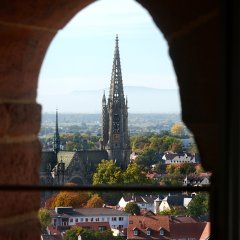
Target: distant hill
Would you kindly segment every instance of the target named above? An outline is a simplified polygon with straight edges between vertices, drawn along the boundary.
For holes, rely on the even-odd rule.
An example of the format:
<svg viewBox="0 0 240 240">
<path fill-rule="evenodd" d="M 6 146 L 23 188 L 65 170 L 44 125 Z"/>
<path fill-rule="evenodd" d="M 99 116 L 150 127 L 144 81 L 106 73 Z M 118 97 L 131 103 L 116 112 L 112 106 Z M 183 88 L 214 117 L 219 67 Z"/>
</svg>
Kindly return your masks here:
<svg viewBox="0 0 240 240">
<path fill-rule="evenodd" d="M 128 99 L 130 113 L 180 113 L 181 111 L 180 102 L 179 97 L 178 90 L 166 90 L 144 87 L 128 86 L 124 88 L 124 92 Z M 104 89 L 101 90 L 81 91 L 75 91 L 69 94 L 64 95 L 60 95 L 56 94 L 54 96 L 48 95 L 42 97 L 39 101 L 43 106 L 43 112 L 55 112 L 56 107 L 58 107 L 60 112 L 71 113 L 101 113 L 101 102 Z M 106 96 L 108 96 L 108 92 L 105 88 Z"/>
</svg>

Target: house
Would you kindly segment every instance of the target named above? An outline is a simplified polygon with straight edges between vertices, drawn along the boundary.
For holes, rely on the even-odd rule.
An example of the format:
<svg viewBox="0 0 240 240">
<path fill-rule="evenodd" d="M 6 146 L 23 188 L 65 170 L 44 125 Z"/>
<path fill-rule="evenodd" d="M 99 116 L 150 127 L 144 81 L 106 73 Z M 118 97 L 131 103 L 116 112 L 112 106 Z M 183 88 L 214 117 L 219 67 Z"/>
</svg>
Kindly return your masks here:
<svg viewBox="0 0 240 240">
<path fill-rule="evenodd" d="M 140 155 L 136 152 L 132 152 L 130 155 L 130 162 L 134 162 L 138 157 Z"/>
<path fill-rule="evenodd" d="M 151 196 L 123 196 L 120 200 L 118 204 L 119 208 L 124 209 L 128 203 L 132 202 L 137 204 L 139 206 L 140 210 L 149 211 L 155 212 L 155 200 L 159 197 L 150 195 Z M 159 198 L 163 199 L 164 197 L 162 196 Z"/>
<path fill-rule="evenodd" d="M 176 208 L 187 208 L 188 205 L 192 199 L 193 198 L 189 196 L 179 195 L 170 195 L 166 197 L 165 197 L 161 202 L 159 206 L 159 211 L 167 211 Z"/>
<path fill-rule="evenodd" d="M 44 240 L 53 239 L 51 240 L 57 239 L 55 240 L 60 240 L 64 239 L 64 235 L 65 231 L 69 230 L 72 226 L 68 225 L 64 226 L 56 226 L 50 225 L 47 227 L 47 231 L 49 235 L 45 235 L 45 238 L 43 238 Z M 85 229 L 89 229 L 99 231 L 111 230 L 110 226 L 108 222 L 82 222 L 80 223 L 76 223 L 74 226 L 78 226 Z M 52 238 L 50 238 L 51 236 Z M 54 236 L 55 238 L 53 238 Z"/>
<path fill-rule="evenodd" d="M 173 240 L 190 240 L 188 239 L 195 240 L 206 240 L 210 239 L 210 223 L 208 222 L 196 222 L 194 223 L 171 223 L 169 224 L 170 228 L 170 239 Z"/>
<path fill-rule="evenodd" d="M 113 209 L 107 208 L 88 208 L 74 209 L 71 207 L 56 207 L 55 209 L 50 211 L 50 213 L 52 220 L 51 222 L 52 230 L 59 230 L 63 231 L 73 226 L 80 226 L 97 230 L 117 229 L 123 231 L 127 228 L 128 224 L 128 220 L 129 214 L 124 212 Z M 49 230 L 49 234 L 52 232 Z"/>
<path fill-rule="evenodd" d="M 183 181 L 183 185 L 186 186 L 205 186 L 210 185 L 210 180 L 211 174 L 209 173 L 202 173 L 200 174 L 192 174 L 185 177 Z"/>
<path fill-rule="evenodd" d="M 155 172 L 148 172 L 146 175 L 147 178 L 151 180 L 159 181 L 161 178 L 162 176 L 163 175 Z M 152 166 L 154 166 L 153 164 Z"/>
<path fill-rule="evenodd" d="M 137 239 L 169 239 L 170 235 L 169 218 L 168 216 L 129 216 L 129 223 L 127 233 L 127 239 L 132 239 L 130 240 Z"/>
<path fill-rule="evenodd" d="M 196 160 L 196 154 L 181 153 L 181 154 L 171 152 L 167 151 L 166 151 L 162 158 L 163 161 L 164 159 L 165 164 L 171 164 L 188 163 L 194 163 L 198 162 Z"/>
<path fill-rule="evenodd" d="M 183 240 L 206 240 L 210 239 L 210 222 L 200 222 L 195 219 L 191 217 L 180 217 L 158 216 L 129 216 L 129 223 L 127 233 L 127 239 L 135 240 L 146 239 L 156 239 L 156 240 L 160 239 Z"/>
</svg>

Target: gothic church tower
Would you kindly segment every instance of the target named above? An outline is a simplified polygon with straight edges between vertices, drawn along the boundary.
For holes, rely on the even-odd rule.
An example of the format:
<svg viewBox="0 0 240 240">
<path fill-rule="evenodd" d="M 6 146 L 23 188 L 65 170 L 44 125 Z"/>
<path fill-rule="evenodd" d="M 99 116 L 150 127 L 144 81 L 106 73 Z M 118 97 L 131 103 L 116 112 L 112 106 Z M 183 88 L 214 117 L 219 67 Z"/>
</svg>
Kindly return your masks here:
<svg viewBox="0 0 240 240">
<path fill-rule="evenodd" d="M 56 108 L 56 122 L 54 138 L 53 149 L 56 155 L 57 155 L 60 150 L 60 137 L 58 127 L 58 111 Z"/>
<path fill-rule="evenodd" d="M 128 111 L 127 100 L 125 100 L 123 88 L 121 69 L 120 60 L 119 48 L 118 43 L 118 36 L 116 36 L 116 42 L 114 56 L 112 71 L 110 89 L 109 94 L 108 101 L 106 101 L 105 92 L 102 100 L 102 128 L 103 148 L 107 150 L 109 158 L 115 161 L 117 165 L 121 167 L 121 169 L 125 170 L 129 164 L 130 158 L 130 143 L 128 133 Z"/>
</svg>

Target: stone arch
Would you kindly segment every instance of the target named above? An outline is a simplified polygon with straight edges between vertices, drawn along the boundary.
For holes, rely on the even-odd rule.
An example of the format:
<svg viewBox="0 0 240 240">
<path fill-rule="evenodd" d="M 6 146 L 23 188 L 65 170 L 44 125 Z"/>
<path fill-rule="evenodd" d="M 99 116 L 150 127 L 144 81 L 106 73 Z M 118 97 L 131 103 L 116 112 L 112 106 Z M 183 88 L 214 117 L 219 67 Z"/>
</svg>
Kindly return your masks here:
<svg viewBox="0 0 240 240">
<path fill-rule="evenodd" d="M 0 49 L 1 56 L 0 63 L 1 76 L 0 83 L 0 150 L 2 165 L 0 177 L 1 184 L 39 184 L 38 176 L 40 159 L 40 145 L 37 138 L 41 119 L 41 107 L 36 102 L 37 81 L 40 68 L 47 49 L 55 34 L 78 12 L 86 6 L 93 2 L 92 0 L 61 0 L 57 1 L 41 0 L 11 1 L 3 0 L 1 4 L 0 31 L 1 40 Z M 219 3 L 215 1 L 160 1 L 138 0 L 149 12 L 169 43 L 169 52 L 173 62 L 179 85 L 182 107 L 182 114 L 184 122 L 194 134 L 200 150 L 204 164 L 207 169 L 215 171 L 219 158 L 219 142 L 221 138 L 218 134 L 220 126 L 221 106 L 217 101 L 221 98 L 220 91 L 219 63 L 220 59 L 219 22 Z M 39 207 L 39 192 L 21 192 L 14 193 L 6 192 L 0 195 L 1 207 L 1 217 L 5 219 L 36 211 Z M 11 232 L 6 228 L 0 227 L 2 237 L 8 239 L 16 239 L 20 236 L 25 239 L 39 239 L 38 221 L 33 216 L 30 220 L 23 223 L 13 224 Z M 219 226 L 218 236 L 227 236 L 223 229 Z M 221 204 L 222 208 L 218 207 L 218 211 L 227 205 Z M 219 220 L 219 214 L 214 218 Z"/>
<path fill-rule="evenodd" d="M 78 184 L 76 185 L 81 185 L 85 182 L 82 180 L 82 177 L 78 175 L 74 175 L 74 177 L 73 175 L 69 181 L 71 183 Z"/>
</svg>

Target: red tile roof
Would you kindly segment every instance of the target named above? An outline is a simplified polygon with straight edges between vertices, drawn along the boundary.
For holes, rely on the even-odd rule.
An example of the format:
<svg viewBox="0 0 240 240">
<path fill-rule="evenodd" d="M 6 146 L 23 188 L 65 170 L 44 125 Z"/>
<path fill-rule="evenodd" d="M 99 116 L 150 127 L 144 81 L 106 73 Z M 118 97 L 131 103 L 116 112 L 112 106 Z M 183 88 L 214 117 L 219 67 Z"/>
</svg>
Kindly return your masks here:
<svg viewBox="0 0 240 240">
<path fill-rule="evenodd" d="M 199 222 L 197 223 L 170 223 L 170 235 L 172 239 L 174 239 L 187 238 L 185 239 L 191 238 L 201 240 L 206 240 L 210 235 L 210 229 L 211 228 L 207 227 L 207 222 Z M 207 236 L 205 239 L 204 236 Z"/>
<path fill-rule="evenodd" d="M 58 228 L 55 227 L 51 225 L 49 225 L 48 228 L 50 235 L 61 235 L 61 233 Z"/>
<path fill-rule="evenodd" d="M 210 222 L 207 222 L 207 223 L 201 236 L 200 240 L 204 240 L 208 238 L 210 235 Z"/>
<path fill-rule="evenodd" d="M 170 230 L 169 224 L 169 220 L 168 216 L 130 216 L 129 219 L 129 224 L 128 228 L 127 239 L 166 239 L 167 236 L 169 236 L 169 228 Z M 160 236 L 160 231 L 161 227 L 165 232 L 164 236 Z M 149 237 L 147 234 L 147 228 L 151 228 L 151 234 Z M 138 234 L 136 237 L 133 233 L 134 229 L 138 229 Z"/>
<path fill-rule="evenodd" d="M 198 222 L 195 218 L 191 217 L 179 216 L 171 216 L 170 218 L 170 222 L 173 223 L 196 223 Z"/>
</svg>

